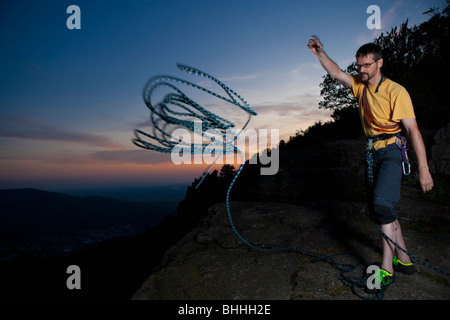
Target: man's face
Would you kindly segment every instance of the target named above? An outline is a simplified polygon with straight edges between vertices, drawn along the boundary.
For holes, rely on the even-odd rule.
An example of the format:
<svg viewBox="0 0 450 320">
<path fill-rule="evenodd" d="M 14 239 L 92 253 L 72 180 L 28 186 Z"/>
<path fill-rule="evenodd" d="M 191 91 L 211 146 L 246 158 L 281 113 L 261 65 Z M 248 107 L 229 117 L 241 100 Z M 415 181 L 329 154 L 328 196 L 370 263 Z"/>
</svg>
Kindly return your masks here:
<svg viewBox="0 0 450 320">
<path fill-rule="evenodd" d="M 382 59 L 375 61 L 372 54 L 370 54 L 364 57 L 358 57 L 356 58 L 357 68 L 362 81 L 366 83 L 373 78 L 381 67 L 382 63 Z"/>
</svg>

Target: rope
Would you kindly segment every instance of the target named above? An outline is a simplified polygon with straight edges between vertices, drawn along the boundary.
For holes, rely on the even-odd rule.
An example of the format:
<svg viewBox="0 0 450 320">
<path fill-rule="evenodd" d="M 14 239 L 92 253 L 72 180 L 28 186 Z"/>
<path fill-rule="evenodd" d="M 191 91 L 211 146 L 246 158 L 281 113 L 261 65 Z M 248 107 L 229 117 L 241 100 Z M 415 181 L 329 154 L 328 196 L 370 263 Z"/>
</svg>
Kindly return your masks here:
<svg viewBox="0 0 450 320">
<path fill-rule="evenodd" d="M 299 253 L 310 256 L 316 257 L 314 263 L 321 261 L 327 262 L 340 272 L 340 280 L 351 289 L 352 293 L 361 299 L 366 300 L 382 300 L 384 297 L 384 291 L 380 290 L 373 298 L 370 298 L 365 295 L 360 294 L 361 289 L 365 288 L 369 274 L 359 278 L 350 277 L 347 273 L 354 271 L 361 265 L 360 263 L 352 264 L 340 263 L 335 260 L 335 257 L 345 255 L 350 255 L 351 253 L 342 252 L 331 255 L 327 255 L 314 251 L 294 246 L 267 248 L 259 247 L 252 244 L 241 235 L 235 226 L 231 215 L 231 211 L 229 201 L 231 191 L 237 179 L 244 167 L 245 163 L 242 163 L 230 184 L 226 194 L 226 208 L 230 224 L 234 232 L 241 241 L 247 246 L 252 249 L 263 252 L 282 252 L 282 251 Z M 425 263 L 408 252 L 387 236 L 377 224 L 378 231 L 391 242 L 400 250 L 409 256 L 413 260 L 435 271 L 450 277 L 450 273 Z"/>
<path fill-rule="evenodd" d="M 208 74 L 188 66 L 177 64 L 178 68 L 183 71 L 213 81 L 225 92 L 227 96 L 221 95 L 194 83 L 170 76 L 159 76 L 149 81 L 144 88 L 143 95 L 144 100 L 151 113 L 150 118 L 153 124 L 153 134 L 149 134 L 135 128 L 135 137 L 132 141 L 137 146 L 146 149 L 164 153 L 171 153 L 176 146 L 180 145 L 190 147 L 191 153 L 204 152 L 209 145 L 205 143 L 199 143 L 188 144 L 166 132 L 165 127 L 170 124 L 177 126 L 183 126 L 195 133 L 196 122 L 200 121 L 202 133 L 210 128 L 225 136 L 225 130 L 232 130 L 235 139 L 222 142 L 222 149 L 225 153 L 234 152 L 241 152 L 235 146 L 236 139 L 248 124 L 252 116 L 258 115 L 241 96 L 220 81 Z M 249 242 L 240 234 L 235 226 L 231 215 L 230 204 L 230 193 L 245 164 L 245 160 L 239 168 L 228 188 L 226 195 L 226 208 L 230 224 L 237 237 L 247 246 L 252 249 L 263 252 L 276 252 L 289 251 L 315 257 L 314 262 L 322 261 L 327 262 L 340 271 L 340 280 L 351 289 L 353 293 L 361 299 L 370 300 L 383 300 L 384 294 L 382 290 L 372 298 L 359 294 L 358 290 L 366 286 L 367 275 L 362 278 L 352 278 L 346 274 L 353 271 L 361 264 L 338 263 L 334 257 L 350 254 L 348 253 L 338 253 L 331 255 L 327 255 L 314 251 L 293 246 L 274 248 L 265 248 L 256 246 Z M 199 90 L 242 109 L 248 114 L 248 118 L 241 130 L 237 132 L 233 129 L 237 125 L 228 119 L 227 119 L 209 111 L 193 100 L 172 83 L 181 84 Z M 158 88 L 168 88 L 174 91 L 166 95 L 162 101 L 155 105 L 151 102 L 152 96 Z M 414 257 L 399 246 L 380 230 L 385 237 L 414 260 L 424 264 L 423 262 Z M 202 136 L 215 141 L 213 136 L 206 134 Z M 206 172 L 201 181 L 196 185 L 197 189 L 207 175 Z M 174 106 L 182 110 L 176 112 Z M 373 159 L 370 160 L 370 168 L 373 163 Z M 164 122 L 164 126 L 160 126 L 160 122 Z M 147 139 L 153 140 L 151 143 Z M 373 180 L 373 174 L 370 178 Z"/>
<path fill-rule="evenodd" d="M 376 226 L 380 233 L 397 248 L 410 257 L 410 259 L 415 261 L 432 270 L 438 273 L 440 273 L 448 277 L 450 277 L 450 272 L 445 271 L 431 265 L 417 258 L 413 255 L 400 246 L 390 238 L 387 234 L 383 232 L 379 226 L 378 225 Z"/>
<path fill-rule="evenodd" d="M 367 97 L 368 85 L 366 84 L 363 90 L 362 101 L 362 102 L 364 109 L 364 119 L 369 128 L 376 129 L 377 131 L 386 132 L 393 133 L 391 132 L 396 132 L 400 130 L 400 126 L 398 122 L 392 125 L 387 125 L 385 126 L 381 124 L 376 120 L 371 111 L 371 109 L 368 103 Z M 383 79 L 382 77 L 378 86 L 379 86 Z M 376 90 L 378 90 L 378 87 L 377 88 Z"/>
<path fill-rule="evenodd" d="M 231 214 L 229 199 L 232 188 L 243 169 L 246 162 L 243 162 L 237 171 L 226 193 L 226 208 L 230 224 L 234 232 L 241 241 L 247 246 L 252 249 L 263 252 L 294 252 L 317 258 L 312 262 L 316 263 L 322 261 L 329 263 L 340 272 L 340 280 L 352 290 L 353 294 L 364 300 L 382 300 L 384 296 L 384 292 L 381 290 L 372 298 L 360 294 L 357 290 L 365 288 L 368 275 L 361 278 L 353 278 L 345 274 L 356 270 L 361 264 L 359 263 L 354 264 L 340 263 L 335 260 L 335 257 L 343 255 L 349 255 L 350 253 L 343 252 L 330 255 L 326 255 L 319 252 L 293 246 L 270 248 L 265 248 L 253 245 L 243 237 L 235 227 Z"/>
<path fill-rule="evenodd" d="M 204 153 L 207 147 L 218 146 L 220 142 L 210 133 L 213 132 L 227 138 L 226 131 L 236 137 L 243 131 L 248 124 L 252 116 L 258 115 L 241 96 L 217 79 L 206 73 L 185 65 L 177 64 L 178 68 L 183 71 L 213 81 L 227 94 L 224 96 L 191 82 L 171 76 L 159 76 L 149 81 L 144 88 L 143 95 L 144 100 L 151 113 L 150 119 L 153 125 L 153 134 L 149 134 L 135 128 L 135 138 L 131 140 L 136 146 L 146 149 L 164 153 L 171 153 L 176 146 L 184 146 L 189 147 L 192 154 Z M 248 118 L 241 130 L 237 132 L 233 129 L 237 125 L 230 120 L 209 111 L 187 96 L 184 92 L 174 85 L 174 83 L 184 85 L 201 91 L 240 108 L 248 114 Z M 196 143 L 189 144 L 169 134 L 165 128 L 168 124 L 185 127 L 194 133 L 200 123 L 203 137 L 209 139 L 214 144 Z M 155 105 L 151 101 L 154 93 L 161 88 L 167 88 L 173 92 L 167 94 L 161 102 Z M 235 139 L 231 140 L 223 139 L 222 148 L 223 154 L 239 152 L 234 145 Z M 164 122 L 164 127 L 160 126 L 160 122 Z M 148 139 L 153 140 L 149 143 Z"/>
</svg>

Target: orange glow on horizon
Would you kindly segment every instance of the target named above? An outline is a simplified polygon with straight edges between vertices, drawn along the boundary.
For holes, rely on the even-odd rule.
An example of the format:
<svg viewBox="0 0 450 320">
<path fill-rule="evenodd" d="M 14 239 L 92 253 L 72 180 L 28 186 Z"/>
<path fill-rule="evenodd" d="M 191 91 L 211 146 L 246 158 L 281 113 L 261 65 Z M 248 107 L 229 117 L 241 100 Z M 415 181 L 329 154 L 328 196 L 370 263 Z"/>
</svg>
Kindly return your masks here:
<svg viewBox="0 0 450 320">
<path fill-rule="evenodd" d="M 100 163 L 78 164 L 73 163 L 65 164 L 46 163 L 41 161 L 33 161 L 29 160 L 13 161 L 2 161 L 1 168 L 9 167 L 8 171 L 4 170 L 0 170 L 0 181 L 15 181 L 29 184 L 30 181 L 38 181 L 42 184 L 55 185 L 63 185 L 68 188 L 73 187 L 105 186 L 128 185 L 128 186 L 139 185 L 178 184 L 184 183 L 189 184 L 193 182 L 195 178 L 201 177 L 210 166 L 205 164 L 186 164 L 176 165 L 171 162 L 167 162 L 155 164 L 115 163 Z"/>
</svg>

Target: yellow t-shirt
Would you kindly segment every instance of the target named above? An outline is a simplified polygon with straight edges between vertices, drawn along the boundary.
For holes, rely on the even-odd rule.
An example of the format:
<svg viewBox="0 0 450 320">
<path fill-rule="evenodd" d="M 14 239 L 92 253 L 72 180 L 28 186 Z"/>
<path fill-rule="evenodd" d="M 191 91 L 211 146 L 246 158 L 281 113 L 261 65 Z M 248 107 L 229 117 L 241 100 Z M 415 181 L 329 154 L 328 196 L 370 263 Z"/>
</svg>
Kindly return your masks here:
<svg viewBox="0 0 450 320">
<path fill-rule="evenodd" d="M 385 78 L 379 88 L 377 94 L 375 91 L 378 85 L 369 85 L 367 92 L 367 99 L 370 110 L 377 123 L 384 126 L 394 125 L 404 119 L 415 118 L 413 106 L 410 96 L 405 88 L 399 84 L 389 79 Z M 373 137 L 377 135 L 386 133 L 368 126 L 364 119 L 363 92 L 365 85 L 358 76 L 351 75 L 352 83 L 351 91 L 353 95 L 358 100 L 361 119 L 364 132 L 367 137 Z M 374 149 L 377 150 L 395 142 L 396 138 L 393 137 L 386 140 L 380 140 L 374 143 Z M 399 129 L 388 133 L 397 133 L 402 130 L 399 126 Z"/>
</svg>

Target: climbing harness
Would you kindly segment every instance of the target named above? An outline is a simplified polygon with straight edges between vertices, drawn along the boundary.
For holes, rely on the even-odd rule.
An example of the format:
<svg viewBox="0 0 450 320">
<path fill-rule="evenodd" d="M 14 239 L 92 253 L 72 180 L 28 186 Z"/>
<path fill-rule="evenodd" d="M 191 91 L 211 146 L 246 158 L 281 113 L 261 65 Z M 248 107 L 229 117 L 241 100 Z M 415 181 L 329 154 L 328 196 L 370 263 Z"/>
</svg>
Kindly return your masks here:
<svg viewBox="0 0 450 320">
<path fill-rule="evenodd" d="M 373 186 L 374 178 L 374 174 L 373 170 L 374 164 L 374 145 L 377 141 L 386 140 L 392 137 L 396 137 L 397 140 L 402 141 L 404 148 L 402 151 L 402 157 L 406 157 L 408 166 L 403 165 L 405 175 L 405 168 L 409 168 L 407 169 L 410 170 L 408 157 L 407 155 L 406 140 L 405 138 L 401 136 L 401 132 L 393 134 L 384 133 L 371 138 L 366 138 L 366 147 L 365 152 L 366 158 L 365 156 L 366 162 L 366 179 L 369 186 Z M 408 175 L 410 171 L 407 172 Z"/>
<path fill-rule="evenodd" d="M 136 146 L 146 149 L 169 154 L 179 144 L 190 146 L 192 153 L 203 152 L 208 145 L 204 143 L 194 143 L 190 145 L 166 132 L 166 126 L 170 124 L 177 126 L 183 126 L 194 132 L 196 123 L 201 120 L 202 126 L 202 132 L 209 129 L 217 130 L 221 135 L 226 130 L 235 130 L 236 124 L 229 120 L 206 109 L 190 98 L 172 83 L 184 85 L 199 90 L 242 109 L 248 114 L 248 118 L 240 131 L 234 131 L 234 140 L 224 140 L 222 146 L 225 153 L 234 152 L 240 152 L 235 145 L 236 139 L 248 124 L 251 118 L 257 114 L 243 98 L 227 86 L 215 78 L 194 68 L 179 64 L 178 68 L 183 71 L 213 81 L 223 89 L 227 96 L 221 95 L 194 83 L 170 76 L 159 76 L 149 81 L 145 87 L 143 94 L 144 100 L 151 113 L 150 119 L 153 125 L 153 134 L 149 134 L 137 129 L 134 131 L 135 137 L 132 141 Z M 372 298 L 359 294 L 358 289 L 364 288 L 368 275 L 361 278 L 353 278 L 346 274 L 356 270 L 360 263 L 353 264 L 337 262 L 335 258 L 344 255 L 355 255 L 351 253 L 339 253 L 327 255 L 314 251 L 293 246 L 273 248 L 266 248 L 255 246 L 243 237 L 236 228 L 232 218 L 230 206 L 230 193 L 245 164 L 245 160 L 240 166 L 227 189 L 226 198 L 226 208 L 229 221 L 233 231 L 242 242 L 251 249 L 264 252 L 277 252 L 286 251 L 295 252 L 315 257 L 314 262 L 325 261 L 340 271 L 340 279 L 346 286 L 350 287 L 353 293 L 361 299 L 370 300 L 383 300 L 384 294 L 382 290 Z M 152 96 L 158 88 L 167 88 L 173 92 L 166 95 L 162 101 L 154 106 L 152 102 Z M 407 254 L 410 258 L 449 276 L 449 274 L 422 262 L 400 247 L 379 229 L 382 234 L 398 248 Z M 367 163 L 373 165 L 373 139 L 367 145 Z M 195 187 L 200 185 L 212 166 Z M 368 180 L 373 182 L 373 171 Z M 204 135 L 214 141 L 216 140 L 210 135 Z M 147 139 L 153 140 L 150 143 Z M 406 147 L 403 143 L 401 147 Z"/>
</svg>

